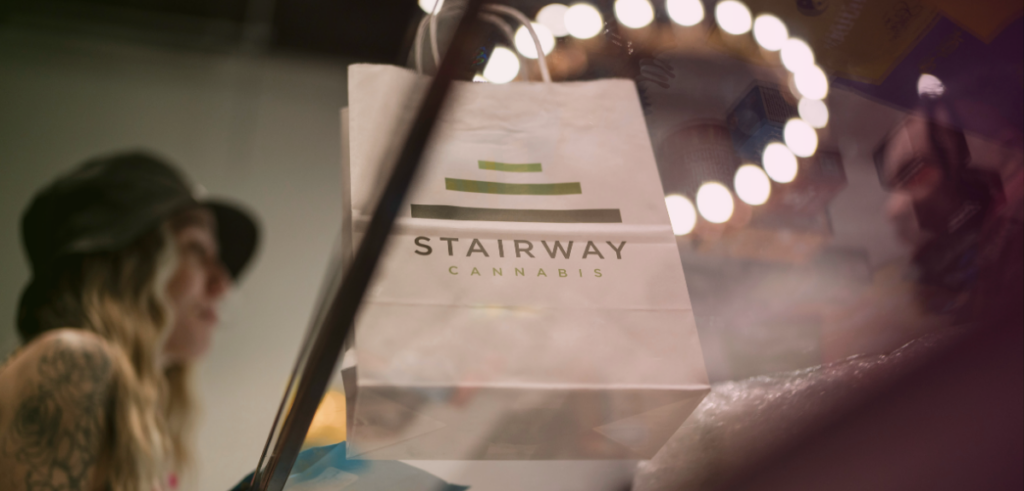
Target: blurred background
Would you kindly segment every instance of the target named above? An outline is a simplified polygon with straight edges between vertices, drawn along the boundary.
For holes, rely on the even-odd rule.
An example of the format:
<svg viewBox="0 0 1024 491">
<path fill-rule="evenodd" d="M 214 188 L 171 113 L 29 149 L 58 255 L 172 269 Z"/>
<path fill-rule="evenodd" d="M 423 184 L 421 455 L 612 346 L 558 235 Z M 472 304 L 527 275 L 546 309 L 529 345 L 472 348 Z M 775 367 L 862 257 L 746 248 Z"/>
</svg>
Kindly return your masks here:
<svg viewBox="0 0 1024 491">
<path fill-rule="evenodd" d="M 926 310 L 907 309 L 916 293 L 902 279 L 917 245 L 901 235 L 873 158 L 876 146 L 924 100 L 960 83 L 976 119 L 963 122 L 972 168 L 992 173 L 1004 184 L 1020 180 L 1021 2 L 981 1 L 970 13 L 952 1 L 749 1 L 751 10 L 776 12 L 793 34 L 809 40 L 826 77 L 821 107 L 805 108 L 799 96 L 815 88 L 794 86 L 794 72 L 777 53 L 745 30 L 729 33 L 727 17 L 714 22 L 716 1 L 592 1 L 594 15 L 541 14 L 548 1 L 522 0 L 510 4 L 546 28 L 542 41 L 555 81 L 623 77 L 636 80 L 666 194 L 686 201 L 669 201 L 710 379 L 719 382 L 810 367 L 856 355 L 885 353 L 954 321 Z M 19 218 L 32 194 L 60 173 L 96 154 L 131 148 L 147 148 L 177 163 L 212 194 L 239 199 L 258 211 L 265 235 L 253 268 L 228 301 L 214 347 L 198 372 L 203 414 L 198 436 L 199 489 L 225 489 L 255 467 L 306 328 L 339 226 L 342 187 L 339 178 L 339 109 L 347 105 L 346 67 L 354 61 L 406 65 L 412 57 L 413 35 L 430 1 L 199 0 L 6 0 L 0 12 L 0 359 L 19 346 L 13 323 L 17 298 L 29 275 L 18 232 Z M 782 122 L 797 113 L 816 128 L 815 146 L 799 164 L 801 179 L 777 179 L 767 167 L 773 197 L 762 210 L 730 183 L 736 205 L 723 220 L 695 207 L 700 180 L 735 168 L 762 159 L 745 153 L 744 145 L 784 127 L 769 114 L 743 112 L 751 106 L 768 107 L 772 97 L 783 99 Z M 446 478 L 536 485 L 563 480 L 561 489 L 584 489 L 630 475 L 632 463 L 535 463 L 526 477 L 514 463 L 433 463 L 420 464 Z M 495 30 L 481 79 L 496 83 L 537 76 L 536 63 L 524 60 L 502 68 L 497 48 L 530 51 Z M 689 171 L 699 152 L 724 155 L 702 176 Z M 989 93 L 977 94 L 978 81 L 957 82 L 978 68 L 992 75 Z M 322 432 L 331 419 L 318 419 Z"/>
</svg>

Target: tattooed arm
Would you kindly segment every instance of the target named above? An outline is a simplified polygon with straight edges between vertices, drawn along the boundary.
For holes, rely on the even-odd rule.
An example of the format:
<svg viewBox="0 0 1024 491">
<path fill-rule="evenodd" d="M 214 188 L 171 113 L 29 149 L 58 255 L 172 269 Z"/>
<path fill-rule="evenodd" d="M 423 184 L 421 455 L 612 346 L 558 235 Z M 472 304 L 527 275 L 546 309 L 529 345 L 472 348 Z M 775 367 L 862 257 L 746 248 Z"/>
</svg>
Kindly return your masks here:
<svg viewBox="0 0 1024 491">
<path fill-rule="evenodd" d="M 62 329 L 45 334 L 28 345 L 0 371 L 0 489 L 16 491 L 89 491 L 104 488 L 106 479 L 99 467 L 108 432 L 108 421 L 113 385 L 113 369 L 106 341 L 91 333 L 74 329 Z"/>
</svg>

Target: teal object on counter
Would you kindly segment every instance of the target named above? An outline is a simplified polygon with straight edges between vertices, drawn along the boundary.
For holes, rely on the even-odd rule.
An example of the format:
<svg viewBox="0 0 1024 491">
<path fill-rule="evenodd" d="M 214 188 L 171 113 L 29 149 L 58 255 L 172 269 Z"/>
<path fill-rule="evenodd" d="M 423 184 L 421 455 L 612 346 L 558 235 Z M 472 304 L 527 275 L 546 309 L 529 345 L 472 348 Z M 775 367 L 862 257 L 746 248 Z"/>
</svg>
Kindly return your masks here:
<svg viewBox="0 0 1024 491">
<path fill-rule="evenodd" d="M 346 459 L 346 442 L 333 445 L 311 448 L 301 452 L 297 458 L 284 489 L 290 491 L 391 491 L 395 490 L 412 491 L 467 491 L 468 486 L 452 485 L 425 471 L 399 461 L 353 460 Z M 251 478 L 250 474 L 231 491 L 242 491 L 246 490 Z"/>
</svg>

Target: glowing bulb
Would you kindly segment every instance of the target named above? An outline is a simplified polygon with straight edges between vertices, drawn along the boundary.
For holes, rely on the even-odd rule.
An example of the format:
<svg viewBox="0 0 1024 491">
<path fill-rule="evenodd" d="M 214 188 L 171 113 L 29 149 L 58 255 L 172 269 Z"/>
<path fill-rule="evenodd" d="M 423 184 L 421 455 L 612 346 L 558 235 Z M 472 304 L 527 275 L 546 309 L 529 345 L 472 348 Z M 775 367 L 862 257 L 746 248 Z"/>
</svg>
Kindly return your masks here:
<svg viewBox="0 0 1024 491">
<path fill-rule="evenodd" d="M 771 189 L 771 185 L 768 177 L 765 173 L 759 166 L 752 164 L 743 164 L 737 171 L 734 178 L 734 187 L 739 198 L 746 203 L 752 205 L 760 205 L 765 203 L 769 198 Z"/>
<path fill-rule="evenodd" d="M 512 51 L 507 48 L 500 46 L 496 46 L 493 51 L 483 71 L 483 76 L 488 82 L 499 84 L 507 83 L 513 80 L 518 74 L 520 67 L 519 59 Z"/>
<path fill-rule="evenodd" d="M 569 7 L 565 13 L 564 18 L 565 25 L 570 35 L 580 39 L 588 39 L 598 34 L 603 26 L 604 22 L 599 11 L 589 4 L 581 3 Z"/>
<path fill-rule="evenodd" d="M 718 3 L 715 8 L 715 17 L 718 24 L 723 30 L 730 34 L 736 35 L 740 35 L 750 31 L 752 24 L 751 13 L 748 7 L 744 4 L 736 0 L 725 0 Z"/>
<path fill-rule="evenodd" d="M 680 236 L 688 234 L 694 229 L 697 221 L 697 212 L 692 202 L 687 198 L 680 195 L 674 194 L 666 196 L 665 200 L 669 215 L 670 221 L 674 235 Z"/>
<path fill-rule="evenodd" d="M 536 47 L 533 38 L 524 26 L 520 26 L 516 32 L 514 38 L 514 43 L 517 50 L 524 56 L 531 59 L 537 59 Z M 552 51 L 555 45 L 555 38 L 549 29 L 543 25 L 538 23 L 531 23 L 540 42 L 542 50 L 545 56 Z"/>
<path fill-rule="evenodd" d="M 755 20 L 753 26 L 753 31 L 755 39 L 760 46 L 769 51 L 777 51 L 781 49 L 789 36 L 787 27 L 779 18 L 769 14 L 761 14 Z"/>
<path fill-rule="evenodd" d="M 790 38 L 783 43 L 781 50 L 781 59 L 784 66 L 791 72 L 796 73 L 802 69 L 810 66 L 815 63 L 815 58 L 813 52 L 805 41 L 795 38 Z"/>
<path fill-rule="evenodd" d="M 711 182 L 703 183 L 698 190 L 696 198 L 698 210 L 703 217 L 710 222 L 715 223 L 724 223 L 730 219 L 734 210 L 734 205 L 731 192 L 723 185 L 717 182 Z"/>
<path fill-rule="evenodd" d="M 440 12 L 443 5 L 444 0 L 418 0 L 418 4 L 421 9 L 427 14 Z M 436 2 L 436 8 L 434 7 Z"/>
<path fill-rule="evenodd" d="M 780 183 L 787 183 L 792 181 L 796 176 L 798 169 L 798 165 L 797 160 L 793 153 L 782 143 L 774 142 L 767 145 L 764 150 L 762 157 L 762 165 L 767 175 L 773 180 Z"/>
<path fill-rule="evenodd" d="M 666 7 L 669 17 L 675 22 L 683 26 L 692 26 L 697 24 L 704 19 L 705 13 L 703 5 L 700 0 L 666 0 Z"/>
<path fill-rule="evenodd" d="M 798 105 L 798 111 L 801 118 L 814 128 L 823 128 L 828 125 L 829 113 L 826 104 L 821 100 L 817 99 L 803 98 Z"/>
<path fill-rule="evenodd" d="M 794 74 L 794 80 L 797 90 L 803 97 L 813 99 L 822 99 L 828 94 L 828 79 L 822 70 L 814 64 L 801 69 Z"/>
<path fill-rule="evenodd" d="M 815 130 L 809 124 L 802 120 L 797 118 L 793 118 L 788 121 L 785 126 L 783 132 L 786 145 L 794 155 L 801 157 L 810 157 L 816 151 L 818 144 L 818 138 Z"/>
<path fill-rule="evenodd" d="M 569 34 L 564 21 L 565 14 L 568 9 L 566 5 L 556 3 L 547 5 L 540 9 L 536 17 L 537 22 L 548 28 L 555 37 L 563 37 Z"/>
<path fill-rule="evenodd" d="M 653 21 L 654 17 L 654 11 L 651 3 L 647 0 L 616 0 L 614 7 L 615 14 L 620 23 L 627 27 L 635 29 L 645 27 Z"/>
<path fill-rule="evenodd" d="M 917 85 L 918 94 L 922 98 L 935 98 L 939 97 L 944 93 L 945 87 L 941 80 L 934 75 L 923 73 L 919 78 Z"/>
</svg>

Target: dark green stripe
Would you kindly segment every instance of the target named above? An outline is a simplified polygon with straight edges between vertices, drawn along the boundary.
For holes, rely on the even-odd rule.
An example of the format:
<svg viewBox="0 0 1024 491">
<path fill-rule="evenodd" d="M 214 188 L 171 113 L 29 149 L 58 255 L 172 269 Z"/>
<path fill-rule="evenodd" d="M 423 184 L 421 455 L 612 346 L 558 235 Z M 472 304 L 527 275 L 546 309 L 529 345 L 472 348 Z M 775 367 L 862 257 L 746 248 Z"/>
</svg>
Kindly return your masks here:
<svg viewBox="0 0 1024 491">
<path fill-rule="evenodd" d="M 540 184 L 516 184 L 445 178 L 446 190 L 466 192 L 514 195 L 558 195 L 581 194 L 580 182 Z"/>
<path fill-rule="evenodd" d="M 422 205 L 412 204 L 412 217 L 449 220 L 481 221 L 522 222 L 568 223 L 622 223 L 620 209 L 588 209 L 566 210 L 514 209 L 475 208 L 440 205 Z"/>
<path fill-rule="evenodd" d="M 542 172 L 542 167 L 541 163 L 510 164 L 491 161 L 486 161 L 480 160 L 478 163 L 479 169 L 509 172 Z"/>
</svg>

